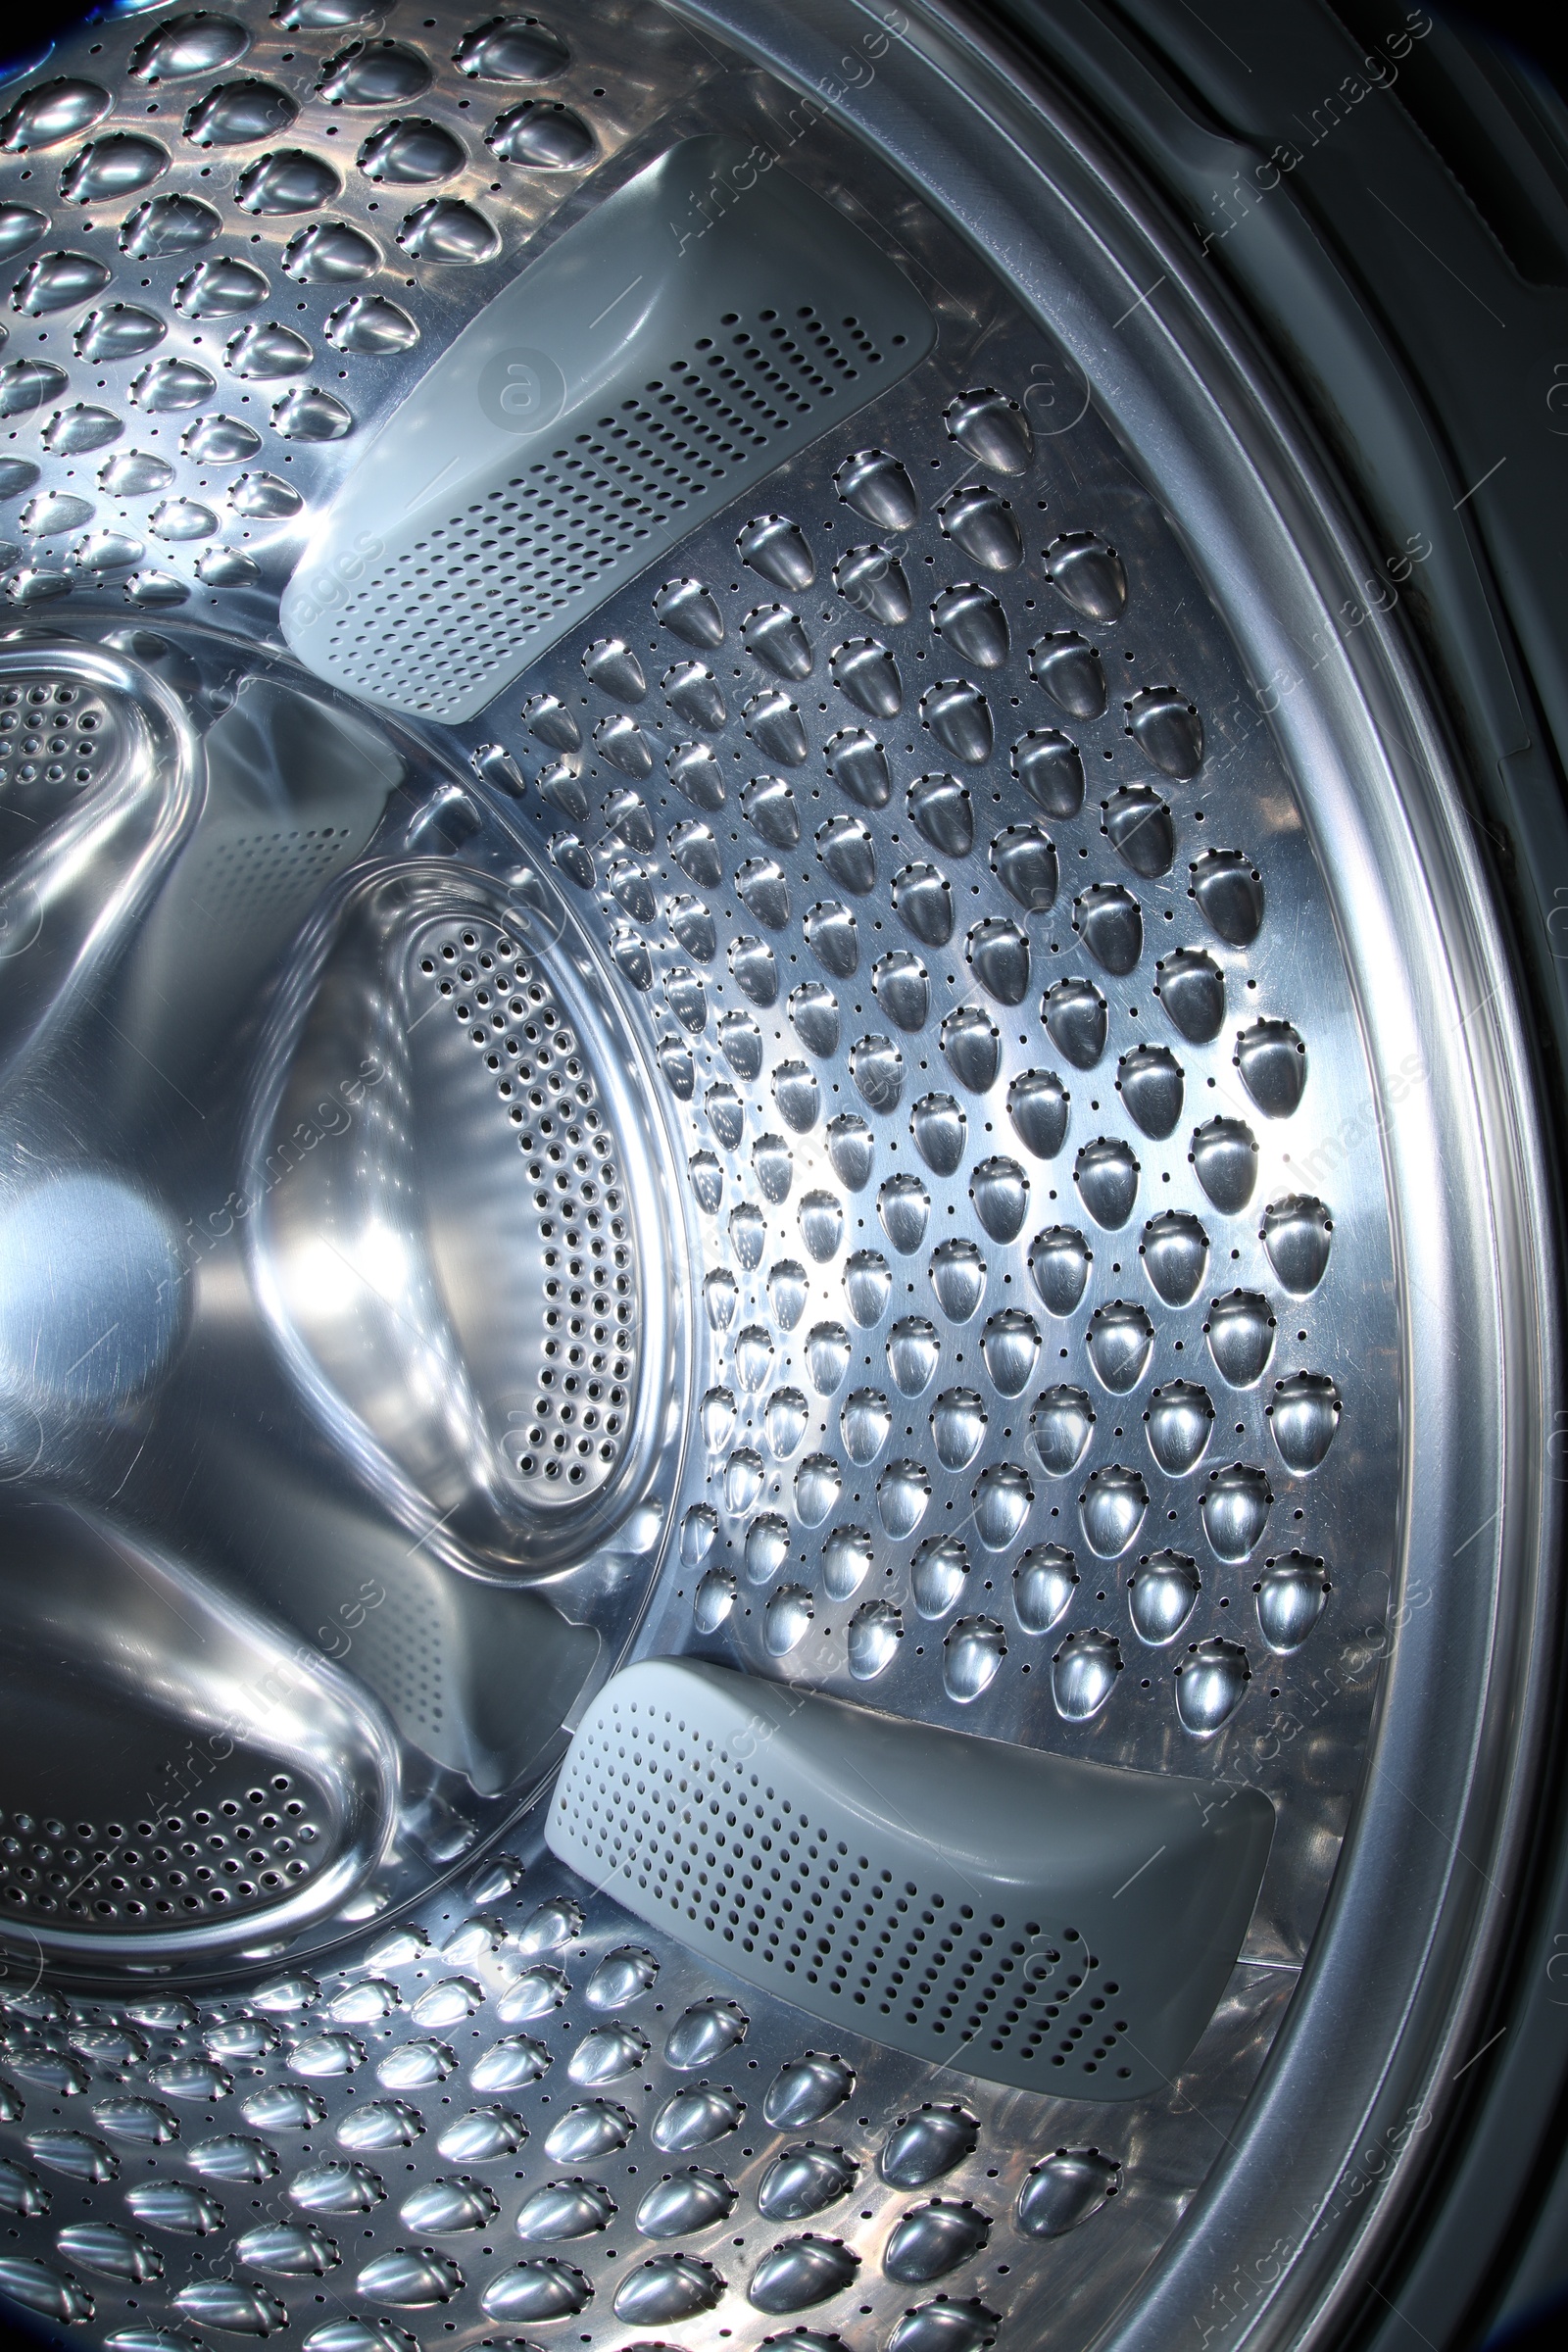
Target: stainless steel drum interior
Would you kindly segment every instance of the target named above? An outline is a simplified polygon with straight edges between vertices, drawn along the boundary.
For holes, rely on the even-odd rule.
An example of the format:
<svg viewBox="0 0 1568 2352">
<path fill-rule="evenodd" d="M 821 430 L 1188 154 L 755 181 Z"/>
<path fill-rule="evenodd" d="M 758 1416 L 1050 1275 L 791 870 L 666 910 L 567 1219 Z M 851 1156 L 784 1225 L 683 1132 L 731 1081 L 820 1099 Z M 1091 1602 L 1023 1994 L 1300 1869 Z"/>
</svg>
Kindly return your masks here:
<svg viewBox="0 0 1568 2352">
<path fill-rule="evenodd" d="M 1421 2116 L 1480 1996 L 1535 1697 L 1528 1642 L 1542 1539 L 1543 1217 L 1512 990 L 1441 737 L 1394 626 L 1326 628 L 1355 540 L 1295 416 L 1236 325 L 1195 293 L 1118 160 L 933 12 L 593 0 L 547 20 L 288 1 L 99 20 L 0 92 L 0 242 L 14 285 L 0 385 L 6 627 L 0 638 L 0 2290 L 37 2317 L 137 2352 L 292 2330 L 315 2352 L 440 2344 L 978 2347 L 1309 2336 L 1405 2191 L 1355 2178 L 1357 2147 Z"/>
</svg>

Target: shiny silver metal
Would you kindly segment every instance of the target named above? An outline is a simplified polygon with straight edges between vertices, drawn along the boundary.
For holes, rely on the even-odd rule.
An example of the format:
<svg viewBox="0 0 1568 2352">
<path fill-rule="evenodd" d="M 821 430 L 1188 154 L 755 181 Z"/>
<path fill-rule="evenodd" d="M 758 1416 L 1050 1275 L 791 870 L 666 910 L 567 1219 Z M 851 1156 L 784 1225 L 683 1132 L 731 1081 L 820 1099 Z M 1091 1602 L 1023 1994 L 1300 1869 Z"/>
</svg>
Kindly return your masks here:
<svg viewBox="0 0 1568 2352">
<path fill-rule="evenodd" d="M 36 1597 L 13 1609 L 10 1913 L 19 1966 L 215 1966 L 341 1935 L 425 1886 L 546 1774 L 577 1695 L 609 1663 L 639 1609 L 664 1516 L 656 1495 L 686 1347 L 674 1272 L 684 1247 L 650 1172 L 660 1131 L 628 1074 L 612 994 L 551 885 L 521 858 L 514 831 L 388 734 L 230 639 L 155 637 L 100 612 L 73 637 L 33 629 L 0 653 L 15 726 L 9 777 L 18 837 L 3 885 L 12 910 L 0 1373 L 13 1572 L 24 1586 L 99 1575 L 102 1610 L 83 1613 L 53 1707 L 69 1764 L 40 1756 L 19 1659 L 57 1641 Z M 311 1775 L 306 1841 L 276 1823 L 288 1861 L 217 1859 L 235 1786 L 284 1770 Z M 508 948 L 518 1055 L 476 1050 L 464 983 L 476 921 Z M 138 1577 L 164 1594 L 168 1659 L 132 1608 Z M 181 1615 L 197 1651 L 175 1665 Z"/>
<path fill-rule="evenodd" d="M 1161 2270 L 1114 2333 L 1118 2345 L 1161 2344 L 1198 2319 L 1212 2342 L 1332 2340 L 1379 2248 L 1421 2196 L 1421 2145 L 1475 2047 L 1543 1735 L 1544 1578 L 1562 1509 L 1544 1450 L 1560 1347 L 1543 1149 L 1506 955 L 1468 831 L 1452 754 L 1398 632 L 1363 601 L 1369 552 L 1292 398 L 1209 282 L 1198 283 L 1144 189 L 1056 92 L 1031 83 L 954 17 L 924 5 L 897 23 L 830 6 L 793 10 L 787 38 L 754 12 L 701 9 L 693 17 L 827 95 L 838 118 L 936 198 L 1055 329 L 1179 526 L 1248 662 L 1250 710 L 1280 736 L 1303 784 L 1375 1073 L 1377 1107 L 1333 1137 L 1340 1163 L 1375 1150 L 1385 1166 L 1397 1221 L 1404 1429 L 1411 1435 L 1400 1490 L 1401 1580 L 1392 1602 L 1389 1673 L 1352 1830 L 1317 1948 L 1266 2081 Z M 844 35 L 852 28 L 876 69 L 870 83 Z M 1051 205 L 1054 237 L 1035 238 L 1040 204 Z"/>
<path fill-rule="evenodd" d="M 625 1054 L 585 956 L 572 994 L 566 909 L 533 873 L 486 883 L 448 860 L 406 857 L 368 866 L 315 916 L 261 1054 L 247 1157 L 254 1284 L 292 1377 L 330 1439 L 416 1537 L 467 1567 L 533 1578 L 579 1565 L 623 1518 L 660 1433 L 660 1388 L 650 1369 L 670 1362 L 669 1255 L 646 1136 L 615 1117 Z M 348 1157 L 306 1152 L 299 1134 L 338 1069 L 363 1070 L 378 1089 L 360 1151 Z"/>
<path fill-rule="evenodd" d="M 19 2233 L 0 2290 L 91 2329 L 300 2328 L 318 2352 L 556 2328 L 590 2345 L 816 2331 L 929 2346 L 1332 2335 L 1335 2288 L 1417 2191 L 1425 2118 L 1464 2053 L 1531 1752 L 1551 1254 L 1511 988 L 1443 752 L 1393 625 L 1334 626 L 1355 544 L 1286 403 L 1082 126 L 933 11 L 593 8 L 560 28 L 444 12 L 417 28 L 294 0 L 278 11 L 118 19 L 16 86 L 0 232 L 16 259 L 0 488 L 16 501 L 14 712 L 50 714 L 6 771 L 8 1012 L 0 1246 L 49 1283 L 9 1286 L 0 1351 L 13 1517 L 83 1513 L 102 1560 L 158 1559 L 259 1654 L 282 1637 L 324 1710 L 279 1767 L 313 1773 L 348 1893 L 244 1968 L 139 1929 L 155 1986 L 56 1971 L 13 1919 L 3 2008 L 7 2187 Z M 1189 2067 L 1127 2114 L 999 2089 L 761 2003 L 545 1855 L 536 1796 L 590 1694 L 619 1660 L 676 1652 L 805 1683 L 920 1721 L 1270 1796 L 1279 1833 L 1241 1962 Z M 794 172 L 908 273 L 940 331 L 920 369 L 698 531 L 462 730 L 405 729 L 315 687 L 277 649 L 277 595 L 366 438 L 527 259 L 677 138 L 721 129 L 749 152 L 711 206 L 745 205 L 748 172 Z M 505 1056 L 527 1046 L 542 1115 L 563 1026 L 624 1200 L 619 1293 L 566 1271 L 624 1418 L 581 1455 L 547 1355 L 561 1163 L 514 1147 Z M 77 1651 L 99 1691 L 127 1687 L 108 1625 Z M 148 1651 L 123 1719 L 141 1738 L 161 1673 Z M 206 1723 L 189 1676 L 164 1717 Z M 108 1737 L 81 1768 L 120 1788 Z M 564 1502 L 541 1461 L 584 1467 Z M 81 756 L 83 708 L 115 750 Z"/>
<path fill-rule="evenodd" d="M 562 236 L 475 318 L 364 453 L 288 585 L 279 618 L 295 653 L 330 682 L 391 708 L 458 722 L 472 718 L 524 669 L 588 619 L 612 589 L 672 550 L 692 525 L 761 480 L 778 462 L 906 372 L 928 349 L 935 326 L 903 275 L 867 242 L 855 238 L 800 182 L 781 173 L 741 216 L 710 217 L 703 200 L 749 161 L 746 147 L 711 137 L 678 142 Z M 685 245 L 704 238 L 700 269 L 684 265 Z"/>
<path fill-rule="evenodd" d="M 197 1955 L 214 1960 L 287 1942 L 302 1931 L 345 1916 L 383 1858 L 395 1816 L 396 1755 L 391 1727 L 366 1691 L 319 1657 L 302 1657 L 277 1626 L 219 1593 L 181 1562 L 159 1555 L 76 1503 L 32 1490 L 12 1501 L 4 1534 L 4 1707 L 7 1730 L 6 1862 L 0 1886 L 11 1946 L 87 1970 Z"/>
</svg>

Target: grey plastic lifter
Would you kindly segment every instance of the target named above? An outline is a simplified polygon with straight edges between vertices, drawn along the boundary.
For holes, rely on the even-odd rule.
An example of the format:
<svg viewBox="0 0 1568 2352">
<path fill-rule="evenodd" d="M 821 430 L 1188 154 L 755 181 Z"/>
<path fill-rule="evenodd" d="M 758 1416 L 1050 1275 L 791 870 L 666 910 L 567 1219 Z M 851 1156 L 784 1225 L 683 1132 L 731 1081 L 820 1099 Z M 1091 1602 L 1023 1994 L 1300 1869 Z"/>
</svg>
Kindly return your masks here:
<svg viewBox="0 0 1568 2352">
<path fill-rule="evenodd" d="M 760 179 L 742 143 L 715 134 L 682 141 L 566 230 L 462 332 L 388 421 L 349 476 L 282 599 L 282 628 L 296 655 L 323 678 L 382 705 L 462 723 L 627 580 L 779 464 L 906 374 L 931 348 L 935 322 L 916 290 L 851 222 L 776 164 Z"/>
<path fill-rule="evenodd" d="M 909 1722 L 700 1662 L 664 1658 L 636 1664 L 606 1685 L 577 1730 L 552 1802 L 546 1837 L 555 1854 L 637 1915 L 823 2022 L 987 2079 L 1075 2099 L 1133 2099 L 1160 2090 L 1191 2053 L 1223 1992 L 1253 1908 L 1273 1835 L 1273 1808 L 1260 1792 L 1183 1778 L 1143 1775 Z"/>
</svg>

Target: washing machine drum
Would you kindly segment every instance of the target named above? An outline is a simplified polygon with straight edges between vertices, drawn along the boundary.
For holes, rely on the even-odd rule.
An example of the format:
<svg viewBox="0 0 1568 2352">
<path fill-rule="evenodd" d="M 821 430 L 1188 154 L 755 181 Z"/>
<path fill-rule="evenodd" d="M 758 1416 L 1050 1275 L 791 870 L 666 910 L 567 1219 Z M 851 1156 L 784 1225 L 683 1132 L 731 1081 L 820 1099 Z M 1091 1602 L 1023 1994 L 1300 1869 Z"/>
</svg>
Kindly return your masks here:
<svg viewBox="0 0 1568 2352">
<path fill-rule="evenodd" d="M 1393 2238 L 1497 1920 L 1484 1899 L 1537 1731 L 1528 1617 L 1542 1563 L 1549 1239 L 1513 967 L 1402 607 L 1334 625 L 1355 526 L 1249 327 L 1113 144 L 956 20 L 846 8 L 584 4 L 560 16 L 369 13 L 351 0 L 97 17 L 5 85 L 0 218 L 15 321 L 0 367 L 9 625 L 0 636 L 0 2297 L 129 2352 L 289 2330 L 313 2352 L 488 2342 L 930 2352 L 1324 2333 Z M 1460 1818 L 1477 1883 L 1451 1883 Z"/>
</svg>

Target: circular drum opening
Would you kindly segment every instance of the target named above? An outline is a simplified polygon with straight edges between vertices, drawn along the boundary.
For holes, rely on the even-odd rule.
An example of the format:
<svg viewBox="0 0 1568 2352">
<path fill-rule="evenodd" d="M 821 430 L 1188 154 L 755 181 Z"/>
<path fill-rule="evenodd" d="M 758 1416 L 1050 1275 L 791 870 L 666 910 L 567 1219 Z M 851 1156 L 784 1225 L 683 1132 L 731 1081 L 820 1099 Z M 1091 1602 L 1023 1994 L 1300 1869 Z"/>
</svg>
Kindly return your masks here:
<svg viewBox="0 0 1568 2352">
<path fill-rule="evenodd" d="M 1516 989 L 1443 733 L 1397 622 L 1331 625 L 1357 546 L 1337 486 L 1242 325 L 1205 295 L 1126 160 L 935 14 L 692 5 L 381 24 L 326 0 L 142 13 L 71 39 L 10 91 L 0 214 L 22 318 L 63 321 L 0 372 L 19 630 L 0 650 L 0 1224 L 31 1270 L 0 1300 L 2 2178 L 16 2229 L 0 2290 L 123 2346 L 297 2327 L 311 2352 L 371 2352 L 556 2328 L 577 2344 L 988 2346 L 1320 2336 L 1414 2191 L 1424 2133 L 1481 2001 L 1537 1719 L 1551 1233 Z"/>
</svg>

